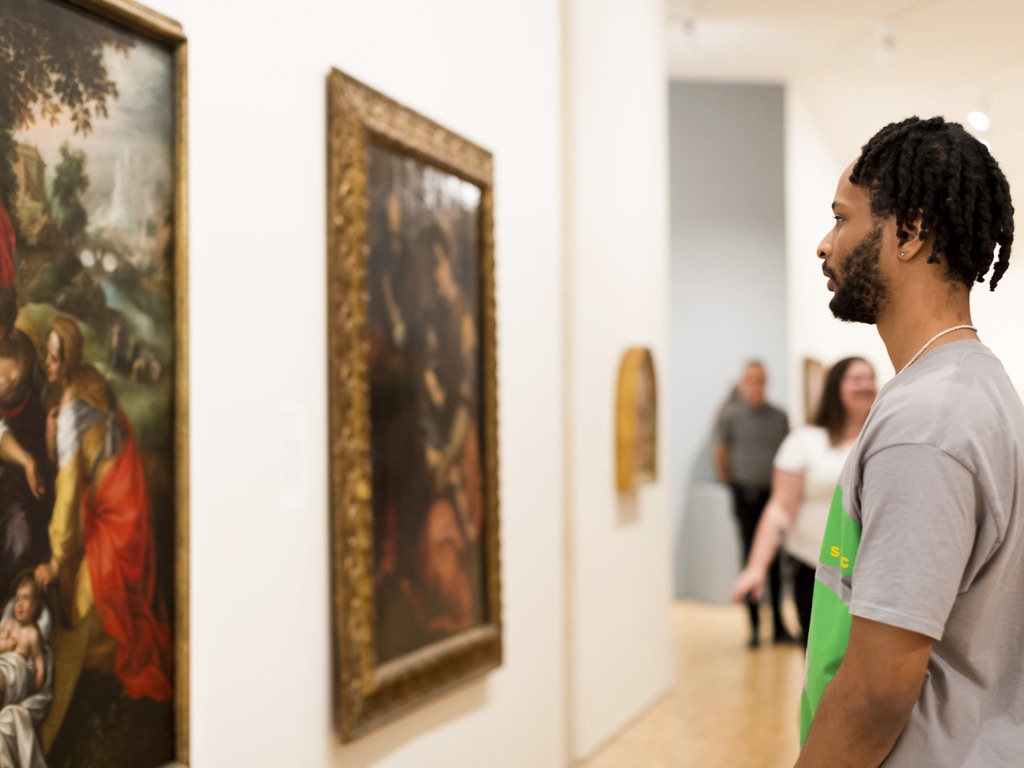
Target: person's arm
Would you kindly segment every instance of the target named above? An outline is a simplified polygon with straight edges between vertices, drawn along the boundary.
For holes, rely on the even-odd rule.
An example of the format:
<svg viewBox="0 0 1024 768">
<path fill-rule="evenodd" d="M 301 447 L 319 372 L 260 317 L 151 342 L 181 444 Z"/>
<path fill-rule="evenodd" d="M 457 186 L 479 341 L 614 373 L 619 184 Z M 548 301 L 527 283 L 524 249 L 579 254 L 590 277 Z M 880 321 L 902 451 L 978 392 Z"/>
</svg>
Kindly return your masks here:
<svg viewBox="0 0 1024 768">
<path fill-rule="evenodd" d="M 84 547 L 84 539 L 80 527 L 80 507 L 84 484 L 81 468 L 81 456 L 77 455 L 59 469 L 56 481 L 56 497 L 53 512 L 48 530 L 52 554 L 50 561 L 37 566 L 34 575 L 37 583 L 44 592 L 59 575 L 63 565 L 77 559 Z"/>
<path fill-rule="evenodd" d="M 7 652 L 12 650 L 16 647 L 17 641 L 12 637 L 10 629 L 11 629 L 12 620 L 9 619 L 0 626 L 0 652 Z"/>
<path fill-rule="evenodd" d="M 734 408 L 727 404 L 720 413 L 714 429 L 714 447 L 713 462 L 718 482 L 729 485 L 733 479 L 731 474 L 733 434 L 733 418 Z"/>
<path fill-rule="evenodd" d="M 719 482 L 726 484 L 731 483 L 731 451 L 729 446 L 725 443 L 719 442 L 715 447 L 715 466 L 716 472 Z"/>
<path fill-rule="evenodd" d="M 920 694 L 934 640 L 928 636 L 854 615 L 846 654 L 836 674 L 825 691 L 795 768 L 877 768 L 890 752 L 906 725 Z"/>
<path fill-rule="evenodd" d="M 804 474 L 777 469 L 773 473 L 772 494 L 759 522 L 746 566 L 735 582 L 730 599 L 735 603 L 743 602 L 749 594 L 754 601 L 759 600 L 764 591 L 767 572 L 781 544 L 783 533 L 791 527 L 798 515 L 804 492 Z"/>
<path fill-rule="evenodd" d="M 36 671 L 34 691 L 39 691 L 43 684 L 45 669 L 45 660 L 42 651 L 41 641 L 37 632 L 35 641 L 33 645 L 34 663 Z"/>
<path fill-rule="evenodd" d="M 29 487 L 31 492 L 37 499 L 41 497 L 44 490 L 42 482 L 38 477 L 36 463 L 34 459 L 21 445 L 9 430 L 3 430 L 0 434 L 0 458 L 13 464 L 19 465 L 24 469 Z"/>
</svg>

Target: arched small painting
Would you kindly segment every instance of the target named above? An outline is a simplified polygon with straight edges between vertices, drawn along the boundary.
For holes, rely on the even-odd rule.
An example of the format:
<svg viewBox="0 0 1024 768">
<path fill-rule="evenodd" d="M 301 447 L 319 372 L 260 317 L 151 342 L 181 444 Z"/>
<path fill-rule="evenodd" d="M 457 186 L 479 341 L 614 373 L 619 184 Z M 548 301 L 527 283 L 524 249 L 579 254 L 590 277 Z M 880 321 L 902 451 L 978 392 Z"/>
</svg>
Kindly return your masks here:
<svg viewBox="0 0 1024 768">
<path fill-rule="evenodd" d="M 655 481 L 657 470 L 657 386 L 652 354 L 648 348 L 634 347 L 626 351 L 620 364 L 617 401 L 617 484 L 619 492 L 632 492 L 638 484 Z"/>
</svg>

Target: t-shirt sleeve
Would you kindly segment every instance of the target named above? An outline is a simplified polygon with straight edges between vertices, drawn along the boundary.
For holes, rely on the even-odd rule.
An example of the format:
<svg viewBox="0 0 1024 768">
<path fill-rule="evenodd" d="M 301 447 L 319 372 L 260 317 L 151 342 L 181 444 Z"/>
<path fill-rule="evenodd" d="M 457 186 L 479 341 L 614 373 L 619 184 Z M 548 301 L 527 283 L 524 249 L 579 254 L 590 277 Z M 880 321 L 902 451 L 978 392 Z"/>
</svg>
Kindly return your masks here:
<svg viewBox="0 0 1024 768">
<path fill-rule="evenodd" d="M 787 435 L 781 444 L 773 460 L 773 465 L 775 469 L 801 474 L 806 471 L 808 458 L 807 441 L 808 432 L 804 429 L 797 429 Z"/>
<path fill-rule="evenodd" d="M 921 445 L 896 445 L 871 456 L 863 466 L 860 497 L 861 539 L 853 566 L 851 614 L 941 639 L 970 558 L 977 531 L 977 494 L 974 477 L 963 465 L 938 448 Z"/>
</svg>

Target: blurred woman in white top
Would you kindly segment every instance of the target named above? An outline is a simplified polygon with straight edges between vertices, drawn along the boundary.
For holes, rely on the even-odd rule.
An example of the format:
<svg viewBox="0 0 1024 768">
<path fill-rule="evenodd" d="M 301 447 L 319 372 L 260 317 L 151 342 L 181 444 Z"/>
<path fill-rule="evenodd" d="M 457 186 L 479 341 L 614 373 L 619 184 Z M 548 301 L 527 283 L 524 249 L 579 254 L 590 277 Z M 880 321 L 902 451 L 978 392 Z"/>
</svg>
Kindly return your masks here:
<svg viewBox="0 0 1024 768">
<path fill-rule="evenodd" d="M 805 644 L 809 626 L 815 573 L 831 501 L 842 467 L 865 421 L 877 393 L 874 371 L 870 364 L 858 357 L 850 357 L 836 362 L 827 376 L 818 412 L 812 425 L 796 428 L 788 435 L 775 455 L 772 494 L 758 527 L 747 564 L 735 583 L 731 597 L 734 602 L 742 602 L 749 593 L 756 601 L 764 591 L 767 570 L 780 546 L 795 560 L 794 595 Z"/>
</svg>

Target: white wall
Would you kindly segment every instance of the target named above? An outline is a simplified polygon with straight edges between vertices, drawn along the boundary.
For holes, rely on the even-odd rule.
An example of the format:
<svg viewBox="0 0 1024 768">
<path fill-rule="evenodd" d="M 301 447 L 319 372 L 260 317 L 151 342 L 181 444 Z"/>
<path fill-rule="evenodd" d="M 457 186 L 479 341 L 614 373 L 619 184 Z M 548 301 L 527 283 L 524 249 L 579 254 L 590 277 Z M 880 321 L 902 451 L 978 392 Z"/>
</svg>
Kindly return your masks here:
<svg viewBox="0 0 1024 768">
<path fill-rule="evenodd" d="M 873 364 L 879 386 L 892 377 L 892 367 L 883 344 L 873 326 L 840 322 L 834 318 L 828 307 L 832 294 L 828 292 L 816 246 L 833 225 L 831 206 L 841 172 L 858 155 L 859 147 L 836 146 L 815 116 L 799 87 L 791 86 L 786 89 L 786 217 L 789 343 L 789 395 L 790 413 L 795 417 L 803 413 L 803 359 L 808 356 L 829 365 L 846 356 L 861 356 Z"/>
<path fill-rule="evenodd" d="M 185 25 L 190 55 L 192 579 L 192 754 L 194 766 L 416 766 L 561 767 L 565 762 L 565 705 L 562 429 L 561 116 L 561 17 L 558 2 L 479 3 L 472 0 L 296 0 L 277 7 L 191 0 L 150 0 L 151 5 Z M 338 746 L 332 730 L 328 555 L 325 268 L 325 75 L 334 65 L 495 152 L 502 571 L 506 659 L 501 669 L 349 747 Z"/>
<path fill-rule="evenodd" d="M 662 0 L 566 0 L 566 164 L 568 376 L 567 388 L 570 575 L 571 750 L 574 757 L 587 756 L 670 685 L 669 607 L 671 574 L 667 487 L 672 465 L 668 450 L 668 415 L 673 396 L 668 353 L 667 80 L 663 39 L 664 10 Z M 631 497 L 616 493 L 614 456 L 616 383 L 621 356 L 630 345 L 652 347 L 659 385 L 659 479 Z"/>
</svg>

